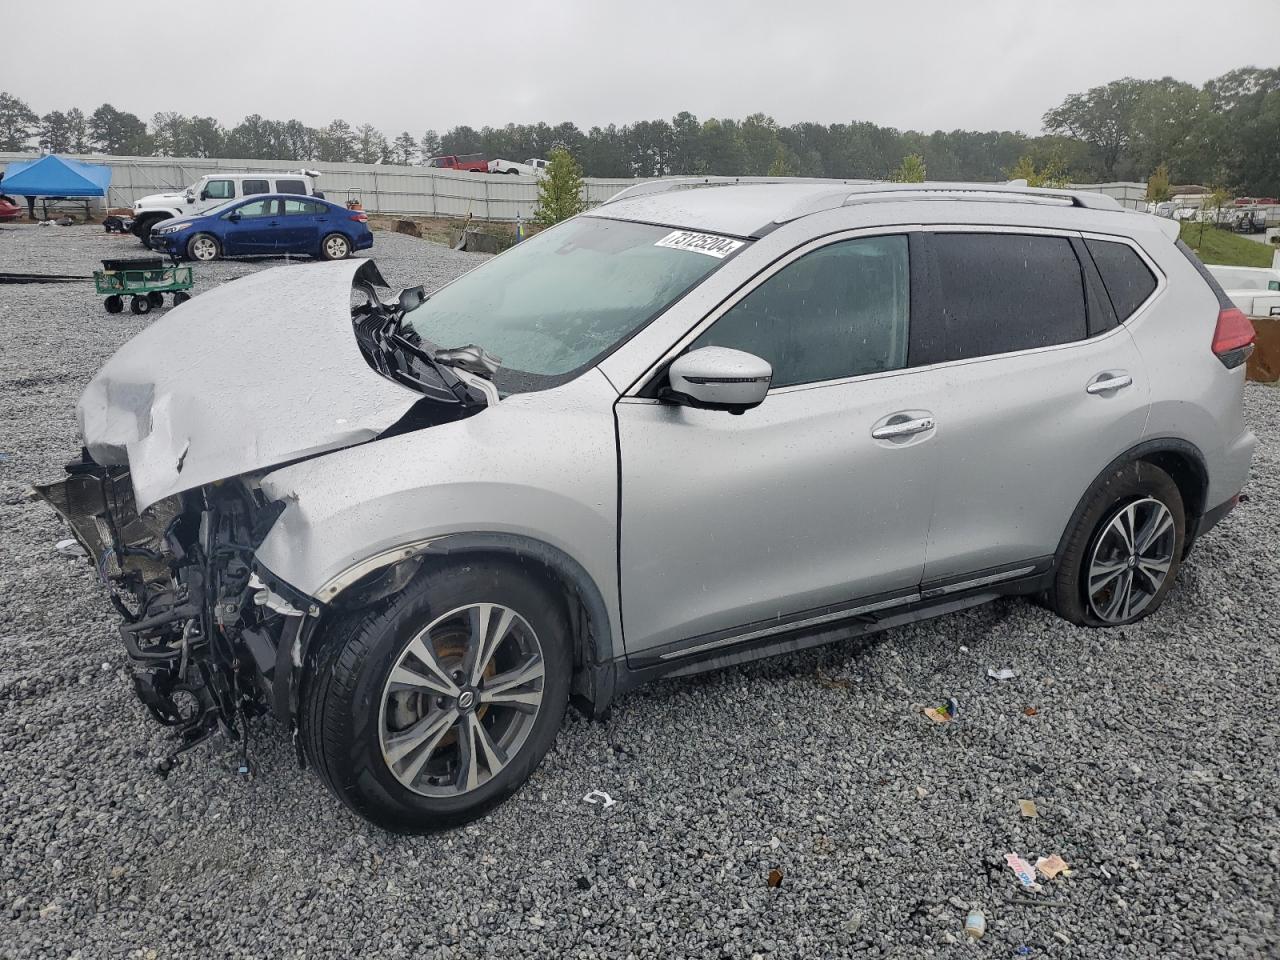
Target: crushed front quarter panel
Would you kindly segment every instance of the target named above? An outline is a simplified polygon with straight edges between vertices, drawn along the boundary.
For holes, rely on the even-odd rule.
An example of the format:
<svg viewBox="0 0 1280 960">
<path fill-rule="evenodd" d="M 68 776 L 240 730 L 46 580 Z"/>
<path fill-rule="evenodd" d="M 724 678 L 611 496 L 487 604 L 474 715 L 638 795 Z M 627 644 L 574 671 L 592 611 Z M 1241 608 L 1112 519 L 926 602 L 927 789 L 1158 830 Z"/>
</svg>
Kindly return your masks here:
<svg viewBox="0 0 1280 960">
<path fill-rule="evenodd" d="M 118 350 L 89 383 L 76 407 L 82 435 L 94 462 L 109 466 L 129 464 L 139 511 L 168 496 L 209 483 L 370 440 L 399 420 L 422 395 L 380 376 L 367 364 L 352 333 L 351 302 L 353 279 L 361 269 L 377 271 L 368 260 L 346 261 L 268 269 L 199 295 L 160 318 Z"/>
</svg>

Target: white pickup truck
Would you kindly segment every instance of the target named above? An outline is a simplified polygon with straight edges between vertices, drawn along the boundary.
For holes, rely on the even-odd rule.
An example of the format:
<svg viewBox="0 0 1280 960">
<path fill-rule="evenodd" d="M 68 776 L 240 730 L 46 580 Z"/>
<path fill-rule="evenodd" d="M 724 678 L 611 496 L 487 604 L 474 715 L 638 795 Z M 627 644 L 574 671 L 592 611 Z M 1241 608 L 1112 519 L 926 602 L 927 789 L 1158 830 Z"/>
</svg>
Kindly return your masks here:
<svg viewBox="0 0 1280 960">
<path fill-rule="evenodd" d="M 320 175 L 317 171 L 300 170 L 286 173 L 278 171 L 245 173 L 230 172 L 205 175 L 181 192 L 156 194 L 143 197 L 134 203 L 132 231 L 146 246 L 153 226 L 165 219 L 198 214 L 214 206 L 245 196 L 276 193 L 324 197 L 316 187 L 316 180 Z"/>
<path fill-rule="evenodd" d="M 544 159 L 532 158 L 522 163 L 510 160 L 500 159 L 491 160 L 488 165 L 488 173 L 519 175 L 543 176 L 550 162 Z"/>
</svg>

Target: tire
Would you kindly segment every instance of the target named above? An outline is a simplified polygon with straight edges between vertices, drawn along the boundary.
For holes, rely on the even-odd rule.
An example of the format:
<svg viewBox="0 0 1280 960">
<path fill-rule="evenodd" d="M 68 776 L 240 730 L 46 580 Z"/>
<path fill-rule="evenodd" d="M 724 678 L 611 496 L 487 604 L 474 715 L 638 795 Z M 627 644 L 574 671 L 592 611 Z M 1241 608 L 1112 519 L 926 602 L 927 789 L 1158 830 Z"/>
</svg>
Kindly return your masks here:
<svg viewBox="0 0 1280 960">
<path fill-rule="evenodd" d="M 134 295 L 130 300 L 130 308 L 131 312 L 137 315 L 143 315 L 147 314 L 151 311 L 152 307 L 150 300 L 146 296 Z"/>
<path fill-rule="evenodd" d="M 351 254 L 351 243 L 345 236 L 339 233 L 331 233 L 322 238 L 320 245 L 320 258 L 329 261 L 345 259 Z"/>
<path fill-rule="evenodd" d="M 527 780 L 553 742 L 563 719 L 570 685 L 571 655 L 566 617 L 560 599 L 512 564 L 479 558 L 419 574 L 400 594 L 382 605 L 338 621 L 320 637 L 319 655 L 304 683 L 301 723 L 304 742 L 312 763 L 330 790 L 354 812 L 389 831 L 418 833 L 455 826 L 477 818 L 513 794 Z M 484 605 L 496 608 L 490 624 L 508 624 L 478 682 L 472 686 L 463 672 L 475 622 L 462 613 Z M 438 696 L 440 680 L 430 693 L 422 684 L 392 683 L 391 676 L 421 678 L 428 670 L 409 653 L 422 634 L 427 637 L 439 665 L 455 685 L 455 694 Z M 472 757 L 499 759 L 499 763 L 465 763 L 463 736 L 477 724 L 486 733 L 482 742 L 470 739 Z M 485 698 L 539 697 L 533 712 Z M 511 678 L 527 675 L 533 679 L 517 684 Z M 496 611 L 504 608 L 512 614 L 508 621 Z M 475 696 L 468 704 L 462 697 L 472 690 Z M 507 692 L 497 689 L 506 677 Z M 481 747 L 497 744 L 492 754 Z M 474 782 L 464 775 L 474 769 Z M 383 759 L 401 750 L 399 758 Z"/>
<path fill-rule="evenodd" d="M 191 299 L 190 294 L 184 291 L 174 292 L 173 299 L 173 305 L 178 306 L 186 302 Z"/>
<path fill-rule="evenodd" d="M 200 262 L 210 262 L 217 259 L 221 256 L 221 249 L 217 238 L 207 233 L 198 233 L 188 240 L 187 253 L 189 259 Z"/>
<path fill-rule="evenodd" d="M 164 299 L 162 292 L 154 291 L 147 294 L 148 301 L 150 302 L 151 307 L 157 309 L 163 307 Z"/>
<path fill-rule="evenodd" d="M 504 172 L 508 175 L 518 175 L 519 171 L 516 169 L 509 169 Z"/>
<path fill-rule="evenodd" d="M 149 239 L 153 226 L 161 220 L 169 218 L 166 216 L 150 216 L 135 222 L 133 229 L 134 234 L 138 237 L 143 246 L 149 247 Z"/>
<path fill-rule="evenodd" d="M 111 314 L 118 314 L 122 312 L 124 308 L 123 299 L 118 295 L 108 295 L 104 302 L 104 306 L 107 312 Z"/>
<path fill-rule="evenodd" d="M 1185 507 L 1177 485 L 1167 473 L 1151 464 L 1139 461 L 1124 465 L 1096 486 L 1066 539 L 1053 584 L 1046 599 L 1049 607 L 1070 623 L 1096 627 L 1118 626 L 1138 621 L 1158 610 L 1175 582 L 1185 545 L 1186 531 Z M 1126 589 L 1130 592 L 1127 602 L 1122 595 Z"/>
</svg>

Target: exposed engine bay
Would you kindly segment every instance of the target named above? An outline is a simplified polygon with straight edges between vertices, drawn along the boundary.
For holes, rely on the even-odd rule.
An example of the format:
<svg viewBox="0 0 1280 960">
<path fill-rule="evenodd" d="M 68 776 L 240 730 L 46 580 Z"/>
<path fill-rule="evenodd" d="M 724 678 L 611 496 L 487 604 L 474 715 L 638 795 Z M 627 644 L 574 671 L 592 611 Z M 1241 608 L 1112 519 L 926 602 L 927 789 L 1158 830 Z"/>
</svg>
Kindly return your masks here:
<svg viewBox="0 0 1280 960">
<path fill-rule="evenodd" d="M 178 753 L 220 730 L 244 744 L 248 719 L 272 709 L 278 650 L 288 650 L 300 629 L 309 604 L 301 597 L 288 598 L 267 585 L 254 569 L 253 552 L 284 506 L 267 502 L 246 483 L 233 481 L 184 493 L 137 512 L 128 467 L 101 467 L 87 457 L 68 465 L 68 479 L 35 489 L 62 515 L 89 556 L 123 621 L 119 630 L 132 664 L 136 693 L 155 720 L 179 731 Z"/>
</svg>

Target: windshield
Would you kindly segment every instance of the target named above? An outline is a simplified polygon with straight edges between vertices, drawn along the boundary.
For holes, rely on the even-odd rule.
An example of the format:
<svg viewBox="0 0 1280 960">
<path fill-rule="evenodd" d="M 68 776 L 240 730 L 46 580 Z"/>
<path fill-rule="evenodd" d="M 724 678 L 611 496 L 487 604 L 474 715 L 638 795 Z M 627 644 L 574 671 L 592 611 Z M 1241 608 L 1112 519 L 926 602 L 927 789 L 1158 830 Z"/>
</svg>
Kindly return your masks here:
<svg viewBox="0 0 1280 960">
<path fill-rule="evenodd" d="M 567 381 L 639 330 L 725 261 L 708 253 L 657 245 L 674 232 L 671 228 L 592 217 L 579 217 L 532 237 L 447 286 L 405 315 L 405 323 L 433 347 L 451 348 L 476 343 L 503 363 L 493 378 L 502 394 L 542 389 Z"/>
</svg>

